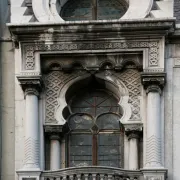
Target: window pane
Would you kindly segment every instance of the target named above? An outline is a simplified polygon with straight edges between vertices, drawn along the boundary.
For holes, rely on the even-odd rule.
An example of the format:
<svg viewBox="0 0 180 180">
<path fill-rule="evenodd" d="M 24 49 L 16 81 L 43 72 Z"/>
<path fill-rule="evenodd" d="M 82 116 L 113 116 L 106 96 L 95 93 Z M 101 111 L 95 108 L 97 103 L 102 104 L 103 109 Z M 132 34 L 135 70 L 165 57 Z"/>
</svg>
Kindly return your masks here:
<svg viewBox="0 0 180 180">
<path fill-rule="evenodd" d="M 120 129 L 119 122 L 120 118 L 119 116 L 115 114 L 110 113 L 108 114 L 104 114 L 98 117 L 98 120 L 97 118 L 96 123 L 100 130 L 101 129 Z"/>
<path fill-rule="evenodd" d="M 69 0 L 63 7 L 61 13 L 62 18 L 67 21 L 84 20 L 92 20 L 92 0 Z M 128 7 L 127 8 L 127 4 L 125 0 L 97 0 L 97 19 L 101 20 L 101 19 L 105 20 L 106 19 L 118 19 L 122 17 L 125 13 Z"/>
<path fill-rule="evenodd" d="M 121 158 L 123 146 L 122 141 L 123 143 L 122 138 L 120 134 L 99 134 L 98 145 L 98 165 L 104 166 L 121 167 L 122 167 L 122 160 Z"/>
<path fill-rule="evenodd" d="M 78 134 L 71 134 L 70 137 L 70 149 L 69 166 L 72 167 L 85 166 L 92 165 L 92 135 L 90 134 L 76 135 Z"/>
<path fill-rule="evenodd" d="M 71 130 L 80 129 L 84 129 L 86 130 L 91 128 L 92 126 L 93 121 L 92 120 L 91 116 L 84 114 L 78 114 L 71 116 L 69 120 L 69 126 Z"/>
</svg>

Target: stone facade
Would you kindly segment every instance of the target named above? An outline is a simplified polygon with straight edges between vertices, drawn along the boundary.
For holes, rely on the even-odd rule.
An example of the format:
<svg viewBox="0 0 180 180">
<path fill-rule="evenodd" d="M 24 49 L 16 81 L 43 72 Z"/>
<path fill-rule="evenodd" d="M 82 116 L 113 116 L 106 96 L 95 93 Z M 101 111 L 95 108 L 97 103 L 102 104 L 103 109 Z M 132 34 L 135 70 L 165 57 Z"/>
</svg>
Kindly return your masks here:
<svg viewBox="0 0 180 180">
<path fill-rule="evenodd" d="M 1 180 L 21 180 L 90 179 L 157 180 L 179 180 L 179 168 L 180 164 L 179 153 L 180 149 L 179 142 L 179 100 L 180 86 L 179 82 L 180 72 L 180 36 L 178 11 L 180 4 L 175 0 L 164 0 L 158 1 L 148 0 L 126 1 L 128 9 L 121 19 L 113 20 L 64 21 L 61 15 L 61 10 L 67 2 L 66 0 L 13 0 L 9 1 L 4 0 L 0 1 L 0 66 L 1 78 L 0 82 L 1 92 L 1 125 L 1 152 Z M 74 115 L 70 107 L 71 101 L 82 88 L 91 88 L 93 81 L 97 86 L 113 94 L 117 99 L 120 115 L 119 122 L 123 127 L 123 159 L 121 163 L 123 168 L 107 166 L 93 166 L 69 168 L 69 145 L 68 135 L 72 130 L 68 124 Z M 83 112 L 86 118 L 91 116 Z M 98 129 L 91 129 L 94 133 Z M 77 112 L 82 115 L 81 111 Z"/>
</svg>

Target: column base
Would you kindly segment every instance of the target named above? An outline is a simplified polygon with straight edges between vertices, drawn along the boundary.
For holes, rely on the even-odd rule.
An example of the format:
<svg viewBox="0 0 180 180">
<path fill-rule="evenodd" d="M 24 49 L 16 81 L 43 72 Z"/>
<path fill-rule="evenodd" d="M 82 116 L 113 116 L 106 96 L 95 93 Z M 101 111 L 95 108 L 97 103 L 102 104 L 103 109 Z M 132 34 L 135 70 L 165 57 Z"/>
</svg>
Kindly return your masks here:
<svg viewBox="0 0 180 180">
<path fill-rule="evenodd" d="M 167 176 L 167 174 L 168 170 L 163 168 L 158 168 L 148 169 L 144 168 L 146 169 L 141 169 L 141 173 L 142 172 L 144 176 L 144 180 L 166 180 Z"/>
<path fill-rule="evenodd" d="M 18 180 L 40 180 L 40 176 L 41 172 L 40 170 L 19 170 L 15 172 L 18 174 Z"/>
</svg>

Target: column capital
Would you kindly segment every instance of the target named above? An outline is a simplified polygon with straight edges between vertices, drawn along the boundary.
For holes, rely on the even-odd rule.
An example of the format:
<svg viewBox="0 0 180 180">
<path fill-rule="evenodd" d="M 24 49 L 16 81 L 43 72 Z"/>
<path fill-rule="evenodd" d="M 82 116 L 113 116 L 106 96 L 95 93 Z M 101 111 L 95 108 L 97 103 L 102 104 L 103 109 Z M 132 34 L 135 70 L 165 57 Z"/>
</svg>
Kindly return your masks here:
<svg viewBox="0 0 180 180">
<path fill-rule="evenodd" d="M 52 140 L 56 140 L 60 141 L 61 139 L 61 138 L 60 134 L 56 133 L 54 133 L 50 135 L 49 139 Z"/>
<path fill-rule="evenodd" d="M 26 96 L 26 95 L 30 95 L 30 94 L 34 95 L 39 96 L 39 92 L 36 88 L 32 87 L 27 87 L 24 92 L 25 94 L 25 98 Z"/>
<path fill-rule="evenodd" d="M 66 131 L 66 126 L 62 125 L 54 124 L 49 125 L 51 124 L 47 124 L 45 125 L 44 126 L 44 131 L 46 135 L 50 137 L 50 139 L 53 139 L 54 137 L 54 140 L 57 139 L 61 140 L 60 139 L 64 134 Z M 59 138 L 56 137 L 59 136 Z"/>
<path fill-rule="evenodd" d="M 141 132 L 139 131 L 129 131 L 131 132 L 126 132 L 127 137 L 128 135 L 128 140 L 133 139 L 139 139 L 140 137 Z"/>
<path fill-rule="evenodd" d="M 148 94 L 150 92 L 158 92 L 160 95 L 162 91 L 160 86 L 158 85 L 149 85 L 146 89 L 146 93 Z"/>
<path fill-rule="evenodd" d="M 141 73 L 141 80 L 142 84 L 147 91 L 147 93 L 150 92 L 161 92 L 161 91 L 163 88 L 165 84 L 166 80 L 166 73 L 162 72 L 160 73 Z"/>
<path fill-rule="evenodd" d="M 41 78 L 41 76 L 39 75 L 35 76 L 31 76 L 19 75 L 21 76 L 17 76 L 17 78 L 22 88 L 25 93 L 26 96 L 28 93 L 32 94 L 39 95 L 39 93 L 42 89 L 43 85 Z"/>
<path fill-rule="evenodd" d="M 125 129 L 125 133 L 128 137 L 128 139 L 136 138 L 137 140 L 139 138 L 142 132 L 142 127 L 143 127 L 142 123 L 137 123 L 135 124 L 124 124 Z"/>
</svg>

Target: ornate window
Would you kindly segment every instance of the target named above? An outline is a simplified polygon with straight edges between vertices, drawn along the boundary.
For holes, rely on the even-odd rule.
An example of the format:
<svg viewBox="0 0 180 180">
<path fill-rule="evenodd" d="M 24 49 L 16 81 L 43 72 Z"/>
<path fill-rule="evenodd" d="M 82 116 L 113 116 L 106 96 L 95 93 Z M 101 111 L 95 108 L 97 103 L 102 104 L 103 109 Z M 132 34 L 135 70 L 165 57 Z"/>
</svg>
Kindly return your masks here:
<svg viewBox="0 0 180 180">
<path fill-rule="evenodd" d="M 64 20 L 68 21 L 83 20 L 99 20 L 118 19 L 122 17 L 125 13 L 127 10 L 128 6 L 126 1 L 124 0 L 110 0 L 112 1 L 106 0 L 69 0 L 63 7 L 61 11 L 61 16 Z"/>
<path fill-rule="evenodd" d="M 93 89 L 87 90 L 79 92 L 76 96 L 71 99 L 69 103 L 69 107 L 71 114 L 68 120 L 70 131 L 68 137 L 69 142 L 68 149 L 68 166 L 71 167 L 84 166 L 95 165 L 102 166 L 123 167 L 123 130 L 120 121 L 122 114 L 121 108 L 118 104 L 118 99 L 112 94 L 102 90 L 97 89 Z"/>
</svg>

